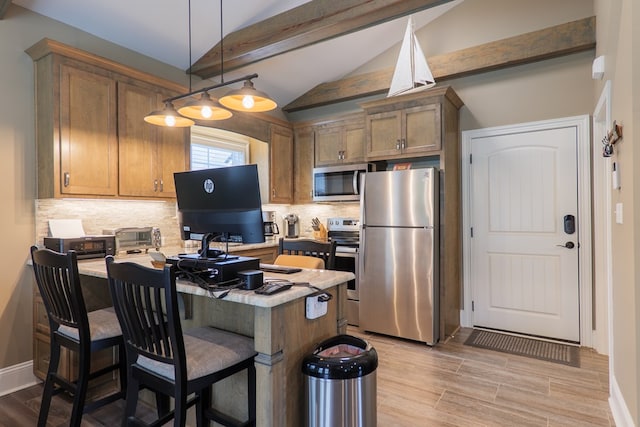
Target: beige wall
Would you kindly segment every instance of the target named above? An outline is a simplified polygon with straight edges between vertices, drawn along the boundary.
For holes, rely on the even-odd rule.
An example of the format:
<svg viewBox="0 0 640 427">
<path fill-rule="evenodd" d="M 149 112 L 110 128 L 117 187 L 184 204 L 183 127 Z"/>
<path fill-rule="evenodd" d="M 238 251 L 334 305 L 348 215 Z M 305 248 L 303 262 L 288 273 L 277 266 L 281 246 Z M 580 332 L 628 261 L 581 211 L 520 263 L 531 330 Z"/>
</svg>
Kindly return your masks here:
<svg viewBox="0 0 640 427">
<path fill-rule="evenodd" d="M 634 129 L 639 125 L 640 93 L 640 53 L 638 46 L 640 35 L 637 25 L 632 25 L 640 16 L 640 7 L 632 0 L 595 0 L 595 8 L 598 16 L 597 29 L 597 55 L 604 55 L 606 62 L 605 74 L 602 82 L 598 82 L 595 95 L 598 96 L 606 80 L 612 80 L 612 118 L 624 125 L 623 141 L 616 144 L 613 160 L 619 164 L 621 188 L 612 192 L 612 213 L 616 203 L 623 203 L 623 224 L 612 223 L 613 297 L 612 323 L 613 345 L 611 356 L 613 393 L 622 397 L 635 426 L 639 420 L 640 394 L 638 381 L 640 348 L 638 321 L 640 301 L 638 266 L 640 266 L 640 241 L 638 235 L 640 216 L 633 214 L 640 211 L 640 174 L 635 172 L 640 161 L 640 151 L 634 148 Z"/>
<path fill-rule="evenodd" d="M 0 170 L 0 201 L 0 233 L 2 241 L 0 252 L 3 268 L 0 278 L 0 369 L 32 359 L 31 329 L 32 325 L 32 273 L 24 267 L 28 257 L 29 247 L 35 242 L 34 209 L 36 167 L 35 162 L 34 100 L 33 63 L 24 50 L 45 37 L 51 38 L 89 51 L 184 84 L 187 80 L 183 72 L 86 34 L 80 31 L 33 13 L 11 4 L 0 25 L 0 91 L 2 99 L 0 106 L 0 156 L 2 163 Z"/>
</svg>

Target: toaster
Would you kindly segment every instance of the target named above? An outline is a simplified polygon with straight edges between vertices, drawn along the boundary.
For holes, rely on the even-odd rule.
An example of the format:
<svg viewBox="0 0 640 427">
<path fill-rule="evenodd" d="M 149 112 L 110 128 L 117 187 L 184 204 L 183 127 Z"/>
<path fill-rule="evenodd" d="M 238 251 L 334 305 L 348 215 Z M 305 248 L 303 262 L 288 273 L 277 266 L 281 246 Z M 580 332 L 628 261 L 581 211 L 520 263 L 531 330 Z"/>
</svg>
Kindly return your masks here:
<svg viewBox="0 0 640 427">
<path fill-rule="evenodd" d="M 153 227 L 125 227 L 119 228 L 103 230 L 103 234 L 115 235 L 115 246 L 117 252 L 136 253 L 147 252 L 151 248 L 159 249 L 161 245 L 161 236 L 159 228 Z"/>
</svg>

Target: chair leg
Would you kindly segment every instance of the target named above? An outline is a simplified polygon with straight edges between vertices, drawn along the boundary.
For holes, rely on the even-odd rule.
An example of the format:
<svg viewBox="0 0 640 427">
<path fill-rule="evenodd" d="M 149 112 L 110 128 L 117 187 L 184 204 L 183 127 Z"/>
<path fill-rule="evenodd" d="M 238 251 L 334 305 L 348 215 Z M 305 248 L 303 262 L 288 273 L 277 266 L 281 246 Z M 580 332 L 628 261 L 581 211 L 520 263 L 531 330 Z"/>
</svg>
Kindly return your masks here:
<svg viewBox="0 0 640 427">
<path fill-rule="evenodd" d="M 127 382 L 125 413 L 122 424 L 122 427 L 126 427 L 130 418 L 135 416 L 136 409 L 138 400 L 139 388 L 139 381 L 136 379 L 130 376 Z"/>
<path fill-rule="evenodd" d="M 209 427 L 211 422 L 207 419 L 206 414 L 207 409 L 211 408 L 211 386 L 207 386 L 198 393 L 196 404 L 196 423 L 197 427 Z"/>
<path fill-rule="evenodd" d="M 73 406 L 69 425 L 72 427 L 79 427 L 81 423 L 88 386 L 88 382 L 90 374 L 90 366 L 91 352 L 87 349 L 81 349 L 79 352 L 79 369 L 74 396 Z"/>
<path fill-rule="evenodd" d="M 58 369 L 60 354 L 60 345 L 52 341 L 50 348 L 50 360 L 45 382 L 41 403 L 38 421 L 38 427 L 45 427 L 47 420 L 51 401 L 54 389 L 54 379 Z"/>
<path fill-rule="evenodd" d="M 124 394 L 126 394 L 127 386 L 127 364 L 125 347 L 124 346 L 124 341 L 118 345 L 119 368 L 120 386 L 120 391 Z"/>
<path fill-rule="evenodd" d="M 155 396 L 157 413 L 158 418 L 162 418 L 162 417 L 167 414 L 171 411 L 170 400 L 170 396 L 166 395 L 159 392 L 155 392 Z"/>
<path fill-rule="evenodd" d="M 187 397 L 184 390 L 177 389 L 175 394 L 174 425 L 174 427 L 185 427 L 186 423 L 187 407 Z"/>
<path fill-rule="evenodd" d="M 256 420 L 256 372 L 255 365 L 251 364 L 247 369 L 247 374 L 248 382 L 247 380 L 248 394 L 248 418 L 249 425 L 255 426 Z"/>
</svg>

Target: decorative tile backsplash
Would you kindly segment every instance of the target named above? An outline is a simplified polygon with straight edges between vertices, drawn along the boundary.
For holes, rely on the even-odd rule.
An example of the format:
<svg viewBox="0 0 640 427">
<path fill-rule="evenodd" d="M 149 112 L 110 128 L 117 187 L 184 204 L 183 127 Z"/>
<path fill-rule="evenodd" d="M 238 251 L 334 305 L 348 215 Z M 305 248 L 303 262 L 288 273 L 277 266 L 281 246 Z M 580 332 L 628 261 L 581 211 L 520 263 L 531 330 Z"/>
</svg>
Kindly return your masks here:
<svg viewBox="0 0 640 427">
<path fill-rule="evenodd" d="M 160 228 L 165 246 L 181 246 L 183 243 L 180 238 L 176 209 L 176 203 L 172 201 L 154 201 L 83 199 L 37 199 L 35 203 L 36 221 L 36 233 L 35 240 L 36 244 L 42 244 L 44 237 L 49 235 L 48 219 L 81 219 L 86 235 L 93 235 L 102 234 L 102 230 L 123 227 L 136 227 L 151 226 Z M 287 205 L 263 205 L 263 210 L 275 211 L 278 219 L 278 226 L 282 235 L 283 229 L 282 219 L 286 214 L 294 213 L 300 217 L 300 231 L 301 237 L 312 237 L 311 219 L 317 217 L 325 225 L 328 217 L 348 217 L 359 218 L 359 203 L 327 203 L 321 204 Z"/>
</svg>

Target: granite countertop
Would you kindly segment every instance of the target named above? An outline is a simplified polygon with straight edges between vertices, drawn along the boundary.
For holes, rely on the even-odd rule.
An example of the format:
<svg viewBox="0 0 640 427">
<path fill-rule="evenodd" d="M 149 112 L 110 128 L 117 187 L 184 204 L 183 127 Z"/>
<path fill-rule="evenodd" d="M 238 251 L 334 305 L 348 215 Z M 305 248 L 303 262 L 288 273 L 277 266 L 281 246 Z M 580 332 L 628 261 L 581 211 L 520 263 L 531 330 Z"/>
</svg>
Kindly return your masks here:
<svg viewBox="0 0 640 427">
<path fill-rule="evenodd" d="M 233 289 L 223 300 L 261 307 L 274 307 L 306 296 L 316 291 L 306 286 L 294 286 L 290 289 L 270 296 L 256 294 L 253 290 Z M 355 277 L 353 273 L 330 270 L 320 270 L 304 269 L 300 272 L 292 274 L 281 274 L 268 272 L 264 273 L 264 279 L 281 279 L 293 282 L 306 282 L 320 289 L 326 289 L 348 281 Z M 105 261 L 102 259 L 78 260 L 79 274 L 103 278 L 107 278 Z M 202 296 L 210 296 L 210 292 L 189 281 L 179 279 L 176 283 L 178 292 Z M 116 256 L 116 262 L 134 262 L 151 268 L 151 257 L 147 254 L 133 254 Z M 248 249 L 259 245 L 242 245 L 242 249 Z M 162 253 L 173 254 L 178 252 L 170 252 L 164 247 Z M 229 252 L 233 252 L 230 245 Z M 263 248 L 265 244 L 260 244 Z"/>
</svg>

